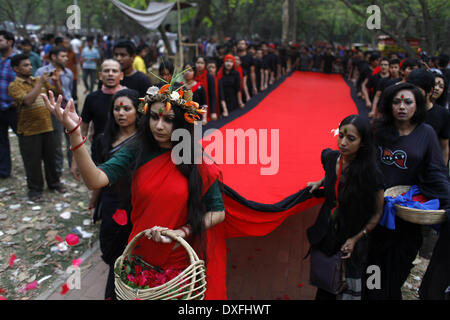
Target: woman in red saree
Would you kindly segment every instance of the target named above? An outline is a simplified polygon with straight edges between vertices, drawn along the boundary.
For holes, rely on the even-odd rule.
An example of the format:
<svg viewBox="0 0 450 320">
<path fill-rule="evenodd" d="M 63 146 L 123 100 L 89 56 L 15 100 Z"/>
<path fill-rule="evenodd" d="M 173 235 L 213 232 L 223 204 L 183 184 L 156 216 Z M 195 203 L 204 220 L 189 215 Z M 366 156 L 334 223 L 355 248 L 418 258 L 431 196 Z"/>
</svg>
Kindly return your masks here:
<svg viewBox="0 0 450 320">
<path fill-rule="evenodd" d="M 136 143 L 120 150 L 108 161 L 97 167 L 92 160 L 87 150 L 83 145 L 86 139 L 82 137 L 79 128 L 80 118 L 76 113 L 71 100 L 65 110 L 61 109 L 61 95 L 56 101 L 50 92 L 50 99 L 43 95 L 47 107 L 65 127 L 70 138 L 73 153 L 86 186 L 90 189 L 102 188 L 119 180 L 122 176 L 131 171 L 133 175 L 132 186 L 132 208 L 131 218 L 133 226 L 129 241 L 142 230 L 151 229 L 151 240 L 142 237 L 137 243 L 133 253 L 140 256 L 149 263 L 163 268 L 182 269 L 189 264 L 187 253 L 181 246 L 177 246 L 171 239 L 161 234 L 163 230 L 171 230 L 187 240 L 196 250 L 200 257 L 206 260 L 207 268 L 207 299 L 226 299 L 225 280 L 215 276 L 214 246 L 217 242 L 216 233 L 223 229 L 214 227 L 225 219 L 225 213 L 220 186 L 221 182 L 221 173 L 216 164 L 197 163 L 194 158 L 198 146 L 191 135 L 190 161 L 179 162 L 178 155 L 171 151 L 177 143 L 171 141 L 172 133 L 177 129 L 184 129 L 193 134 L 195 122 L 205 112 L 187 97 L 182 101 L 183 92 L 169 92 L 167 86 L 160 89 L 153 87 L 149 89 L 145 98 L 146 104 L 139 109 L 143 114 L 137 130 Z"/>
</svg>

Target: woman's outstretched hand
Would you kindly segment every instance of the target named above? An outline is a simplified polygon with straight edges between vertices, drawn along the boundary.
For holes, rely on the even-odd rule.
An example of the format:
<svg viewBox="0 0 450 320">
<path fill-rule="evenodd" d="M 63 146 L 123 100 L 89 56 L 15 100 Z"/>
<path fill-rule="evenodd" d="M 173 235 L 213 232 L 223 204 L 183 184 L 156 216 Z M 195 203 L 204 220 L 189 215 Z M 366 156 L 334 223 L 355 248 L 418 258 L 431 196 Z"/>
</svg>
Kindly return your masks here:
<svg viewBox="0 0 450 320">
<path fill-rule="evenodd" d="M 55 102 L 53 91 L 49 91 L 48 96 L 44 94 L 41 94 L 42 97 L 48 110 L 55 116 L 58 121 L 62 123 L 65 128 L 69 131 L 72 131 L 78 124 L 81 118 L 77 114 L 75 110 L 73 99 L 70 99 L 65 109 L 61 109 L 61 105 L 63 98 L 60 94 Z"/>
<path fill-rule="evenodd" d="M 314 182 L 308 182 L 307 185 L 309 187 L 311 187 L 310 191 L 308 192 L 312 193 L 316 190 L 318 190 L 322 185 L 323 181 L 321 179 L 320 181 Z"/>
</svg>

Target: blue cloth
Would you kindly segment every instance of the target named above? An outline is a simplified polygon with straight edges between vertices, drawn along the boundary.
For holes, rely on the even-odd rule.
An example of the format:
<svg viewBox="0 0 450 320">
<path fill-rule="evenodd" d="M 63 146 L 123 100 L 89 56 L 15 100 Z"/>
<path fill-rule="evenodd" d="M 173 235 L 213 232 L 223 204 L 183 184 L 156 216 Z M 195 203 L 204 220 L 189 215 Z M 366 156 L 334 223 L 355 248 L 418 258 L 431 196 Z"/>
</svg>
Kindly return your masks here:
<svg viewBox="0 0 450 320">
<path fill-rule="evenodd" d="M 421 203 L 417 201 L 412 201 L 412 197 L 421 193 L 417 185 L 413 185 L 409 191 L 404 195 L 400 195 L 395 198 L 389 196 L 385 198 L 385 202 L 383 214 L 379 224 L 391 230 L 395 230 L 395 215 L 397 210 L 395 204 L 411 208 L 425 210 L 438 210 L 440 204 L 438 199 L 434 199 L 424 203 Z"/>
<path fill-rule="evenodd" d="M 89 47 L 85 47 L 82 51 L 81 55 L 82 59 L 84 59 L 83 65 L 83 69 L 91 69 L 95 70 L 97 69 L 97 65 L 96 61 L 93 60 L 98 59 L 96 60 L 100 59 L 100 55 L 98 50 L 95 48 L 93 46 L 91 50 Z"/>
</svg>

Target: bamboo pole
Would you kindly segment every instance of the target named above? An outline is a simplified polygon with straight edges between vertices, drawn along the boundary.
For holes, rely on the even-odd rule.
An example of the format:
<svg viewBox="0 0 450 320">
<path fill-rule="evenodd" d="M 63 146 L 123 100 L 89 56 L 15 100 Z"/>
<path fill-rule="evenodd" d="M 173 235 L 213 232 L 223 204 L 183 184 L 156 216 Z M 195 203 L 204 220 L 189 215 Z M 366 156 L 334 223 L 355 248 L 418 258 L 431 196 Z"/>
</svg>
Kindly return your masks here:
<svg viewBox="0 0 450 320">
<path fill-rule="evenodd" d="M 184 61 L 183 50 L 182 38 L 181 27 L 181 10 L 180 1 L 178 0 L 177 2 L 178 20 L 178 31 L 179 49 L 179 69 L 180 71 L 183 66 Z"/>
</svg>

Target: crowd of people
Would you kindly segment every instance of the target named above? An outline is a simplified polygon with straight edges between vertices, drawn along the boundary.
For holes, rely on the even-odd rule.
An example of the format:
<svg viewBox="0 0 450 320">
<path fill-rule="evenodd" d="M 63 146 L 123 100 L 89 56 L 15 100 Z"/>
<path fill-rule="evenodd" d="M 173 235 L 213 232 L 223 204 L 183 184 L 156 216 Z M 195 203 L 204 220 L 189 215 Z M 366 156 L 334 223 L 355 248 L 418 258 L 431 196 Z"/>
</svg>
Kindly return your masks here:
<svg viewBox="0 0 450 320">
<path fill-rule="evenodd" d="M 89 207 L 95 220 L 101 220 L 100 241 L 104 261 L 111 266 L 105 296 L 114 300 L 114 261 L 123 251 L 129 239 L 144 229 L 151 228 L 151 236 L 157 244 L 140 243 L 140 253 L 157 265 L 184 268 L 185 260 L 182 250 L 166 246 L 173 241 L 164 234 L 169 228 L 190 241 L 205 241 L 204 231 L 223 221 L 225 209 L 222 197 L 219 169 L 213 165 L 175 165 L 166 159 L 172 147 L 171 134 L 177 128 L 193 129 L 193 119 L 200 120 L 202 124 L 228 117 L 233 111 L 242 108 L 258 94 L 267 90 L 277 81 L 297 70 L 340 74 L 355 86 L 358 98 L 365 102 L 371 121 L 360 115 L 349 116 L 339 126 L 339 151 L 325 150 L 321 156 L 326 175 L 321 181 L 310 183 L 311 191 L 324 186 L 326 199 L 315 224 L 307 233 L 313 248 L 331 255 L 341 251 L 350 262 L 346 274 L 352 281 L 346 293 L 347 297 L 371 299 L 401 299 L 401 290 L 422 242 L 422 231 L 419 226 L 396 218 L 394 231 L 381 225 L 384 189 L 398 185 L 419 185 L 426 196 L 441 199 L 441 207 L 448 210 L 450 203 L 448 172 L 450 124 L 448 107 L 449 57 L 444 55 L 430 59 L 401 56 L 393 53 L 386 56 L 377 51 L 345 50 L 305 46 L 279 46 L 264 42 L 253 44 L 240 40 L 220 46 L 213 42 L 199 44 L 201 55 L 183 65 L 182 72 L 176 72 L 173 63 L 144 43 L 107 37 L 101 45 L 97 38 L 87 36 L 85 44 L 76 37 L 48 35 L 40 46 L 32 39 L 18 40 L 11 32 L 0 31 L 0 178 L 8 178 L 12 172 L 8 128 L 12 128 L 17 135 L 27 178 L 28 196 L 31 201 L 41 201 L 44 183 L 41 167 L 43 161 L 48 189 L 63 193 L 67 191 L 60 181 L 64 166 L 64 148 L 70 170 L 78 181 L 82 177 L 87 186 L 93 190 Z M 448 269 L 437 275 L 436 270 L 448 264 L 448 229 L 443 227 L 421 291 L 421 298 L 439 297 L 447 287 Z M 378 264 L 382 269 L 382 289 L 364 292 L 361 286 L 364 276 L 363 265 Z M 174 100 L 167 87 L 168 82 L 172 84 L 170 90 L 192 91 L 191 101 Z M 128 224 L 121 228 L 112 218 L 117 209 L 126 210 L 128 217 Z M 80 69 L 87 97 L 82 104 L 76 93 Z M 317 299 L 336 299 L 337 296 L 318 288 Z M 160 212 L 162 207 L 171 212 L 163 217 L 147 213 Z M 170 201 L 166 194 L 176 194 L 180 201 Z M 90 152 L 83 145 L 88 138 L 92 141 Z M 157 74 L 152 74 L 155 60 L 159 63 Z M 162 252 L 157 260 L 151 252 Z M 140 98 L 148 102 L 144 109 Z M 63 134 L 67 144 L 63 149 Z"/>
</svg>

